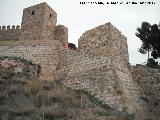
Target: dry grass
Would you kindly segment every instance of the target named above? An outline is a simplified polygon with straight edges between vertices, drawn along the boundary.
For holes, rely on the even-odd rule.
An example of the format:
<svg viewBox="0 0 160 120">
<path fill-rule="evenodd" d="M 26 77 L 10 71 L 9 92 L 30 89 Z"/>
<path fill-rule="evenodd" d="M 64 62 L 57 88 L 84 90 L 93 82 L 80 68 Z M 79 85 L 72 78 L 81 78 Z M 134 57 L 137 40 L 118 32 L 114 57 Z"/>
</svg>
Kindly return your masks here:
<svg viewBox="0 0 160 120">
<path fill-rule="evenodd" d="M 103 107 L 102 106 L 103 104 L 97 101 L 97 99 L 89 93 L 82 90 L 72 90 L 60 85 L 55 82 L 43 81 L 36 79 L 25 80 L 27 79 L 25 78 L 18 78 L 17 80 L 15 76 L 15 80 L 13 80 L 6 82 L 2 83 L 2 84 L 7 86 L 7 89 L 4 89 L 3 93 L 7 93 L 8 95 L 6 99 L 6 94 L 2 94 L 2 92 L 0 92 L 0 102 L 4 103 L 6 105 L 0 104 L 0 119 L 5 120 L 5 119 L 12 120 L 21 120 L 25 119 L 29 120 L 33 119 L 34 120 L 39 120 L 43 119 L 48 120 L 75 120 L 79 119 L 88 120 L 96 120 L 107 119 L 108 117 L 117 118 L 117 120 L 128 120 L 126 119 L 116 115 L 107 105 Z M 22 97 L 23 101 L 19 104 L 23 106 L 25 107 L 17 107 L 13 109 L 12 105 L 12 104 L 16 104 L 17 97 Z M 82 107 L 81 104 L 81 98 L 83 98 L 82 103 Z M 9 100 L 14 101 L 16 101 L 15 102 L 9 102 Z M 25 104 L 29 102 L 29 104 Z"/>
<path fill-rule="evenodd" d="M 0 100 L 5 98 L 6 97 L 6 93 L 2 92 L 0 92 Z"/>
<path fill-rule="evenodd" d="M 0 44 L 1 46 L 5 46 L 12 45 L 12 46 L 17 44 L 18 40 L 0 40 Z"/>
<path fill-rule="evenodd" d="M 27 81 L 27 86 L 31 88 L 31 89 L 34 88 L 41 90 L 43 86 L 42 82 L 43 84 L 43 82 L 39 80 L 35 79 L 37 80 L 33 79 L 29 81 Z"/>
<path fill-rule="evenodd" d="M 10 85 L 10 86 L 7 93 L 10 94 L 15 94 L 19 91 L 17 91 L 17 86 L 15 85 Z"/>
<path fill-rule="evenodd" d="M 44 117 L 49 119 L 52 118 L 58 118 L 56 119 L 61 118 L 66 118 L 67 114 L 67 110 L 65 109 L 60 108 L 58 109 L 54 107 L 50 107 L 44 108 L 43 107 L 39 110 L 42 112 L 40 112 L 43 117 L 44 114 Z"/>
<path fill-rule="evenodd" d="M 32 106 L 25 106 L 24 108 L 18 109 L 8 109 L 8 112 L 13 115 L 19 116 L 32 114 L 34 112 L 35 108 Z"/>
</svg>

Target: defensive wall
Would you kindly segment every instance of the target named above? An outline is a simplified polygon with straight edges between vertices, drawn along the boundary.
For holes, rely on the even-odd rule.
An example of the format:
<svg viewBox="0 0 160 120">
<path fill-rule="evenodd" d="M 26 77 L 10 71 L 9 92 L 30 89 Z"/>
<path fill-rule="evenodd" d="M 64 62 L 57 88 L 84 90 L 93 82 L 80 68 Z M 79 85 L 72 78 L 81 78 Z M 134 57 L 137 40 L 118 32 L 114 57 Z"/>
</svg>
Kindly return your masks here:
<svg viewBox="0 0 160 120">
<path fill-rule="evenodd" d="M 11 28 L 8 24 L 8 26 L 0 26 L 0 40 L 2 41 L 3 40 L 7 40 L 5 41 L 10 40 L 8 41 L 13 40 L 19 40 L 20 34 L 20 26 L 19 25 L 15 26 L 13 25 Z"/>
<path fill-rule="evenodd" d="M 68 28 L 67 28 L 63 25 L 56 25 L 57 19 L 57 14 L 52 8 L 48 6 L 48 4 L 44 2 L 24 9 L 23 12 L 21 27 L 20 29 L 20 26 L 12 26 L 12 28 L 10 28 L 10 26 L 5 27 L 5 26 L 1 27 L 0 32 L 0 43 L 3 43 L 0 48 L 0 55 L 3 56 L 17 56 L 25 58 L 31 60 L 36 63 L 41 65 L 42 69 L 42 71 L 40 75 L 40 78 L 44 80 L 53 80 L 57 79 L 57 72 L 56 67 L 59 62 L 60 51 L 62 46 L 67 42 L 68 42 Z M 15 42 L 13 44 L 13 41 L 17 41 Z"/>
<path fill-rule="evenodd" d="M 71 50 L 67 47 L 68 41 L 68 28 L 63 25 L 56 25 L 57 19 L 57 15 L 55 11 L 45 3 L 40 3 L 40 4 L 32 6 L 28 8 L 24 9 L 22 18 L 21 29 L 19 27 L 10 29 L 6 29 L 3 26 L 3 30 L 0 30 L 0 41 L 8 41 L 19 40 L 14 44 L 7 44 L 0 47 L 0 56 L 18 56 L 26 59 L 31 60 L 35 63 L 41 65 L 42 69 L 40 76 L 41 80 L 60 80 L 64 85 L 73 89 L 83 89 L 90 92 L 94 95 L 100 100 L 108 104 L 116 109 L 120 111 L 127 111 L 136 115 L 136 120 L 144 120 L 148 118 L 149 113 L 148 104 L 144 100 L 140 99 L 141 96 L 144 92 L 143 88 L 138 84 L 136 74 L 139 74 L 139 72 L 135 72 L 132 68 L 129 63 L 129 59 L 127 42 L 127 38 L 115 27 L 111 23 L 107 23 L 87 31 L 79 38 L 78 43 L 78 50 Z M 144 76 L 140 76 L 140 78 Z"/>
<path fill-rule="evenodd" d="M 62 50 L 61 55 L 62 60 L 61 65 L 61 76 L 64 76 L 61 79 L 65 85 L 74 89 L 84 89 L 91 92 L 93 94 L 99 99 L 110 105 L 116 109 L 121 111 L 125 110 L 131 113 L 135 113 L 137 115 L 137 119 L 144 119 L 149 117 L 145 114 L 148 112 L 147 105 L 144 101 L 139 100 L 139 91 L 136 89 L 140 87 L 133 81 L 132 76 L 130 70 L 127 41 L 126 37 L 122 35 L 120 31 L 115 28 L 111 23 L 107 23 L 87 31 L 80 37 L 78 46 L 79 46 L 77 51 L 73 51 L 65 49 Z"/>
<path fill-rule="evenodd" d="M 148 107 L 150 112 L 150 116 L 149 116 L 151 120 L 156 120 L 160 119 L 160 69 L 157 69 L 146 67 L 143 65 L 136 65 L 131 67 L 132 77 L 133 75 L 133 81 L 139 85 L 141 89 L 136 88 L 140 93 L 139 98 L 146 103 Z"/>
</svg>

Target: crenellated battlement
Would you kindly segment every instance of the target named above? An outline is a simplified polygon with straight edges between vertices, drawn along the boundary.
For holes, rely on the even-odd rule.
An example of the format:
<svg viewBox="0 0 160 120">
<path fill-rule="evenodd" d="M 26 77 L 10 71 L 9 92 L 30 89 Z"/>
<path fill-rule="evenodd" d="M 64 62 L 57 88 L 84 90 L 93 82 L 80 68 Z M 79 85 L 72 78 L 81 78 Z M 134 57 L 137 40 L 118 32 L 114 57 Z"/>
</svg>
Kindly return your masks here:
<svg viewBox="0 0 160 120">
<path fill-rule="evenodd" d="M 22 18 L 21 27 L 19 25 L 7 26 L 0 26 L 0 56 L 15 56 L 30 60 L 37 64 L 41 65 L 40 80 L 51 80 L 55 81 L 57 80 L 64 85 L 73 89 L 83 89 L 93 94 L 97 99 L 106 103 L 114 108 L 118 111 L 127 111 L 136 115 L 136 120 L 140 120 L 149 119 L 150 115 L 148 110 L 148 106 L 145 102 L 140 99 L 141 92 L 141 88 L 144 88 L 145 92 L 146 85 L 148 85 L 148 81 L 155 82 L 151 78 L 147 76 L 145 80 L 140 78 L 144 78 L 145 74 L 156 77 L 156 74 L 149 74 L 150 70 L 148 71 L 144 71 L 140 68 L 132 69 L 129 64 L 128 48 L 127 43 L 127 39 L 117 28 L 113 26 L 110 22 L 87 31 L 79 38 L 77 50 L 72 50 L 68 48 L 68 28 L 63 25 L 57 25 L 57 13 L 50 7 L 45 2 L 24 9 Z M 157 95 L 159 91 L 154 94 L 154 90 L 159 88 L 157 81 L 153 88 L 148 94 L 150 99 L 150 93 Z M 144 87 L 138 86 L 141 84 L 135 82 L 141 80 L 141 83 L 145 83 Z M 132 74 L 136 78 L 132 79 Z M 155 98 L 156 102 L 160 99 Z M 131 68 L 133 73 L 131 74 Z M 157 77 L 156 80 L 160 80 Z"/>
<path fill-rule="evenodd" d="M 19 30 L 20 28 L 20 26 L 18 25 L 15 26 L 15 25 L 10 26 L 10 25 L 6 26 L 0 26 L 0 31 L 13 30 Z"/>
<path fill-rule="evenodd" d="M 17 26 L 13 25 L 11 26 L 9 25 L 7 26 L 0 26 L 0 41 L 4 41 L 9 40 L 10 41 L 15 40 L 19 40 L 21 30 L 19 25 L 15 25 Z"/>
</svg>

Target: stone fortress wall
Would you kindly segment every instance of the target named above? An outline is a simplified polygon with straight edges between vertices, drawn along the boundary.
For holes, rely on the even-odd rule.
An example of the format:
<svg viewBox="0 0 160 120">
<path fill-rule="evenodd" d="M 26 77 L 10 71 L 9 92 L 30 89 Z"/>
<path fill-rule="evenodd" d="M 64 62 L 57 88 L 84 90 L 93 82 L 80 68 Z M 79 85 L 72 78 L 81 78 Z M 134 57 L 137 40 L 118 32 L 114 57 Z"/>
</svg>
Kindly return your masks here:
<svg viewBox="0 0 160 120">
<path fill-rule="evenodd" d="M 41 65 L 42 69 L 42 71 L 40 77 L 42 79 L 49 80 L 53 80 L 57 79 L 57 75 L 56 66 L 58 65 L 59 61 L 59 55 L 61 47 L 67 40 L 68 42 L 68 29 L 63 25 L 56 25 L 57 20 L 56 16 L 57 16 L 56 12 L 51 8 L 44 2 L 37 5 L 32 6 L 24 9 L 23 14 L 21 26 L 21 30 L 18 25 L 16 28 L 13 25 L 12 29 L 9 29 L 9 25 L 6 30 L 4 26 L 0 32 L 0 41 L 7 41 L 7 42 L 0 46 L 0 55 L 3 56 L 17 56 L 25 58 L 34 62 Z M 16 40 L 18 41 L 13 44 L 12 45 L 12 41 Z"/>
<path fill-rule="evenodd" d="M 0 26 L 0 40 L 19 40 L 20 34 L 20 26 L 19 25 L 15 26 L 14 24 L 11 28 L 8 24 L 8 26 Z"/>
<path fill-rule="evenodd" d="M 0 49 L 0 56 L 16 56 L 24 58 L 30 60 L 32 60 L 34 63 L 39 64 L 41 65 L 42 69 L 40 76 L 41 79 L 50 80 L 54 80 L 56 76 L 55 69 L 58 63 L 57 61 L 58 57 L 58 49 L 56 47 L 42 46 L 1 46 Z M 56 42 L 53 44 L 58 45 Z"/>
<path fill-rule="evenodd" d="M 131 75 L 129 62 L 127 41 L 126 37 L 122 35 L 120 31 L 115 28 L 111 23 L 107 23 L 90 30 L 85 32 L 80 38 L 78 43 L 79 43 L 78 51 L 68 51 L 66 50 L 62 51 L 62 55 L 63 61 L 62 68 L 64 71 L 61 76 L 64 76 L 63 82 L 66 86 L 71 87 L 75 89 L 85 89 L 96 95 L 95 96 L 99 99 L 107 103 L 118 110 L 123 110 L 127 109 L 128 112 L 137 114 L 137 119 L 141 119 L 148 116 L 146 115 L 147 111 L 148 113 L 146 104 L 142 101 L 139 100 L 139 91 L 136 89 L 139 87 L 132 79 L 132 75 Z"/>
<path fill-rule="evenodd" d="M 52 38 L 54 30 L 56 25 L 57 19 L 57 13 L 51 8 L 46 4 L 42 3 L 40 4 L 39 4 L 26 8 L 23 10 L 23 14 L 21 26 L 21 35 L 20 39 L 25 40 L 44 40 Z"/>
<path fill-rule="evenodd" d="M 112 47 L 110 39 L 111 33 L 109 34 L 105 34 L 111 32 L 109 28 L 109 27 L 112 24 L 108 23 L 104 25 L 102 25 L 86 32 L 80 37 L 79 42 L 79 52 L 72 52 L 64 53 L 65 56 L 61 57 L 66 59 L 63 60 L 66 61 L 68 68 L 68 75 L 65 79 L 65 84 L 71 86 L 71 87 L 87 89 L 97 95 L 98 98 L 106 102 L 112 102 L 109 104 L 111 104 L 119 109 L 120 109 L 125 106 L 124 105 L 124 101 L 122 99 L 121 95 L 118 95 L 117 92 L 119 88 L 119 82 L 116 74 L 116 70 L 114 64 L 114 59 L 112 55 L 113 53 Z"/>
<path fill-rule="evenodd" d="M 35 5 L 25 9 L 24 8 L 22 20 L 21 29 L 15 29 L 20 32 L 17 36 L 18 40 L 15 45 L 7 45 L 0 46 L 0 56 L 18 56 L 27 59 L 31 60 L 35 63 L 40 64 L 42 68 L 42 71 L 40 77 L 43 80 L 60 80 L 65 86 L 70 87 L 74 89 L 83 89 L 88 91 L 95 95 L 99 99 L 117 109 L 121 111 L 125 110 L 131 113 L 136 113 L 136 120 L 142 120 L 149 117 L 147 115 L 148 109 L 147 104 L 143 101 L 139 99 L 142 89 L 132 78 L 131 67 L 130 69 L 128 52 L 127 39 L 121 32 L 110 23 L 107 23 L 87 31 L 79 38 L 77 50 L 71 50 L 67 47 L 68 41 L 68 28 L 63 25 L 56 25 L 57 15 L 55 11 L 45 3 L 40 3 L 42 4 Z M 6 38 L 0 37 L 0 41 L 11 40 Z M 9 35 L 14 38 L 11 33 Z M 1 32 L 0 36 L 2 36 Z"/>
<path fill-rule="evenodd" d="M 61 76 L 64 78 L 60 78 L 66 86 L 76 89 L 84 89 L 96 95 L 98 99 L 99 99 L 106 102 L 115 107 L 118 109 L 120 108 L 121 109 L 124 105 L 124 103 L 120 95 L 117 94 L 118 81 L 117 80 L 115 76 L 116 76 L 114 70 L 112 66 L 112 58 L 109 56 L 95 56 L 91 54 L 87 54 L 80 51 L 79 52 L 75 52 L 64 50 L 61 55 L 64 58 L 62 62 Z"/>
<path fill-rule="evenodd" d="M 160 70 L 158 69 L 154 69 L 146 67 L 142 65 L 135 65 L 137 66 L 132 66 L 131 69 L 132 74 L 133 78 L 133 81 L 136 82 L 141 89 L 139 89 L 137 88 L 140 93 L 140 99 L 146 102 L 148 106 L 150 113 L 151 120 L 157 120 L 155 119 L 159 120 L 160 118 Z"/>
</svg>

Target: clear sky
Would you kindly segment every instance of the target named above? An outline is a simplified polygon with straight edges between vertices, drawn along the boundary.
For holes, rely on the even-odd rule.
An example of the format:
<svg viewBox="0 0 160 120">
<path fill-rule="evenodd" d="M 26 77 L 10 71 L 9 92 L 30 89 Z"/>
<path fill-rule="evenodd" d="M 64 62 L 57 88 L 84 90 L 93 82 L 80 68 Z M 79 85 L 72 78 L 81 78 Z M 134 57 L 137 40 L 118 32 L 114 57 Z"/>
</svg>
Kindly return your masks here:
<svg viewBox="0 0 160 120">
<path fill-rule="evenodd" d="M 138 1 L 136 2 L 145 1 L 149 1 L 157 3 L 153 5 L 142 4 L 132 5 L 130 4 L 128 5 L 125 4 L 109 5 L 106 4 L 104 5 L 89 4 L 83 5 L 79 3 L 85 1 L 92 2 L 90 1 L 94 2 L 97 1 L 106 3 L 107 1 L 109 2 L 113 1 L 122 2 L 127 2 L 127 0 L 0 0 L 0 25 L 20 25 L 21 23 L 22 13 L 24 8 L 43 2 L 46 2 L 57 12 L 58 16 L 58 23 L 56 24 L 62 24 L 69 28 L 69 42 L 74 42 L 77 46 L 78 39 L 85 31 L 93 28 L 100 25 L 110 22 L 116 27 L 128 38 L 129 56 L 129 57 L 131 64 L 136 64 L 145 62 L 147 57 L 146 55 L 142 55 L 139 53 L 137 51 L 141 44 L 140 40 L 135 36 L 136 28 L 141 25 L 141 22 L 146 21 L 152 24 L 156 23 L 157 25 L 160 21 L 160 1 L 158 0 L 128 0 L 128 2 L 133 1 Z"/>
</svg>

